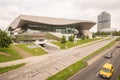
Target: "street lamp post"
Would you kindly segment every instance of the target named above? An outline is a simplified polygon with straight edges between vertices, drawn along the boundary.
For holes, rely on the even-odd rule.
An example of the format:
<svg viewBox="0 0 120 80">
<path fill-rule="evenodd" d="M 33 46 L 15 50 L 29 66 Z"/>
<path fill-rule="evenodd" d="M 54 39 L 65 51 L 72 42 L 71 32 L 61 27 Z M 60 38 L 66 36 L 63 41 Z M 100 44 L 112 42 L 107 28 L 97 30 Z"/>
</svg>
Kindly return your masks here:
<svg viewBox="0 0 120 80">
<path fill-rule="evenodd" d="M 77 34 L 80 32 L 76 29 L 74 29 L 74 34 L 75 38 L 74 39 L 74 43 L 77 43 Z"/>
</svg>

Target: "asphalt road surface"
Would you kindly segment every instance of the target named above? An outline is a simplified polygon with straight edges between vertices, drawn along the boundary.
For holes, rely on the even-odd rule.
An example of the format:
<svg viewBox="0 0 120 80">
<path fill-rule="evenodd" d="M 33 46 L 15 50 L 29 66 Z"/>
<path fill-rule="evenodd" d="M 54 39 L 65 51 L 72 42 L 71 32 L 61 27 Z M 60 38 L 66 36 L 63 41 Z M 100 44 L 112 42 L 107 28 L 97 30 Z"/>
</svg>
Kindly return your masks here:
<svg viewBox="0 0 120 80">
<path fill-rule="evenodd" d="M 80 71 L 76 74 L 67 80 L 105 80 L 107 79 L 100 78 L 99 73 L 100 70 L 102 66 L 106 63 L 112 63 L 114 67 L 114 71 L 113 75 L 110 80 L 117 80 L 118 74 L 119 76 L 120 68 L 120 48 L 115 47 L 113 50 L 113 54 L 112 52 L 113 56 L 111 59 L 105 59 L 104 56 L 103 56 L 92 64 L 92 65 L 89 66 Z"/>
</svg>

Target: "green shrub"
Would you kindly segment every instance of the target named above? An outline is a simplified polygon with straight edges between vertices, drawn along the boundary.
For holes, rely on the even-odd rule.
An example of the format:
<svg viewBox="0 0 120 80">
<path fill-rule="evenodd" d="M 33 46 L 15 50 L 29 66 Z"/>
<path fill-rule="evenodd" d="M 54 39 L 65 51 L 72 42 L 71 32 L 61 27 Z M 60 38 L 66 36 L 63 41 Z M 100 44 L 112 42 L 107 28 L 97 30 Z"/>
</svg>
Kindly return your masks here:
<svg viewBox="0 0 120 80">
<path fill-rule="evenodd" d="M 83 34 L 81 37 L 81 40 L 85 40 L 85 36 Z"/>
<path fill-rule="evenodd" d="M 68 40 L 71 42 L 73 42 L 75 37 L 76 36 L 71 35 L 71 37 L 70 35 Z"/>
<path fill-rule="evenodd" d="M 89 36 L 87 34 L 86 38 L 89 39 Z"/>
<path fill-rule="evenodd" d="M 61 40 L 61 44 L 65 44 L 66 42 L 66 37 L 64 36 L 62 36 Z"/>
</svg>

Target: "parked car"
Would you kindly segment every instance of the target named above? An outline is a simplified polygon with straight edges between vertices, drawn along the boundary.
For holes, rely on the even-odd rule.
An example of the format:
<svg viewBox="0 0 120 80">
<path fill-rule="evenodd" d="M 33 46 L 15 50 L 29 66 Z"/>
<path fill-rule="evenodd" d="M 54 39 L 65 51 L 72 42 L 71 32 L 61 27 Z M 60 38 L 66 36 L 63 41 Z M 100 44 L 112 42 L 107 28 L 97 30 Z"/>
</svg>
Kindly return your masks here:
<svg viewBox="0 0 120 80">
<path fill-rule="evenodd" d="M 114 70 L 113 65 L 108 63 L 104 64 L 99 73 L 100 75 L 100 77 L 110 79 L 113 74 Z"/>
<path fill-rule="evenodd" d="M 43 39 L 39 39 L 41 40 L 37 40 L 36 39 L 35 44 L 39 45 L 43 47 L 47 46 L 46 45 L 47 40 Z"/>
<path fill-rule="evenodd" d="M 108 52 L 107 55 L 106 53 L 104 57 L 110 59 L 112 56 L 112 52 Z"/>
<path fill-rule="evenodd" d="M 120 48 L 120 45 L 117 45 L 119 46 L 115 46 L 118 48 Z"/>
</svg>

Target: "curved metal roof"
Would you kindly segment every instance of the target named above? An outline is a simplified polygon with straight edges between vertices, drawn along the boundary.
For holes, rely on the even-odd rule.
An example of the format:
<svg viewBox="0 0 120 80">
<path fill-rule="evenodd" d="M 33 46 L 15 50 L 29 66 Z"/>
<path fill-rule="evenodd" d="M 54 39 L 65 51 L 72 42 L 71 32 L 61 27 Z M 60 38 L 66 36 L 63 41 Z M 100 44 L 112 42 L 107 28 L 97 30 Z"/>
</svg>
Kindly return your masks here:
<svg viewBox="0 0 120 80">
<path fill-rule="evenodd" d="M 26 24 L 33 23 L 39 23 L 51 25 L 66 25 L 75 24 L 86 25 L 86 28 L 90 27 L 88 28 L 90 29 L 93 25 L 97 24 L 95 22 L 84 20 L 78 20 L 70 19 L 56 18 L 49 17 L 35 16 L 25 15 L 21 15 L 19 16 L 8 26 L 11 27 L 14 29 L 21 27 Z"/>
</svg>

